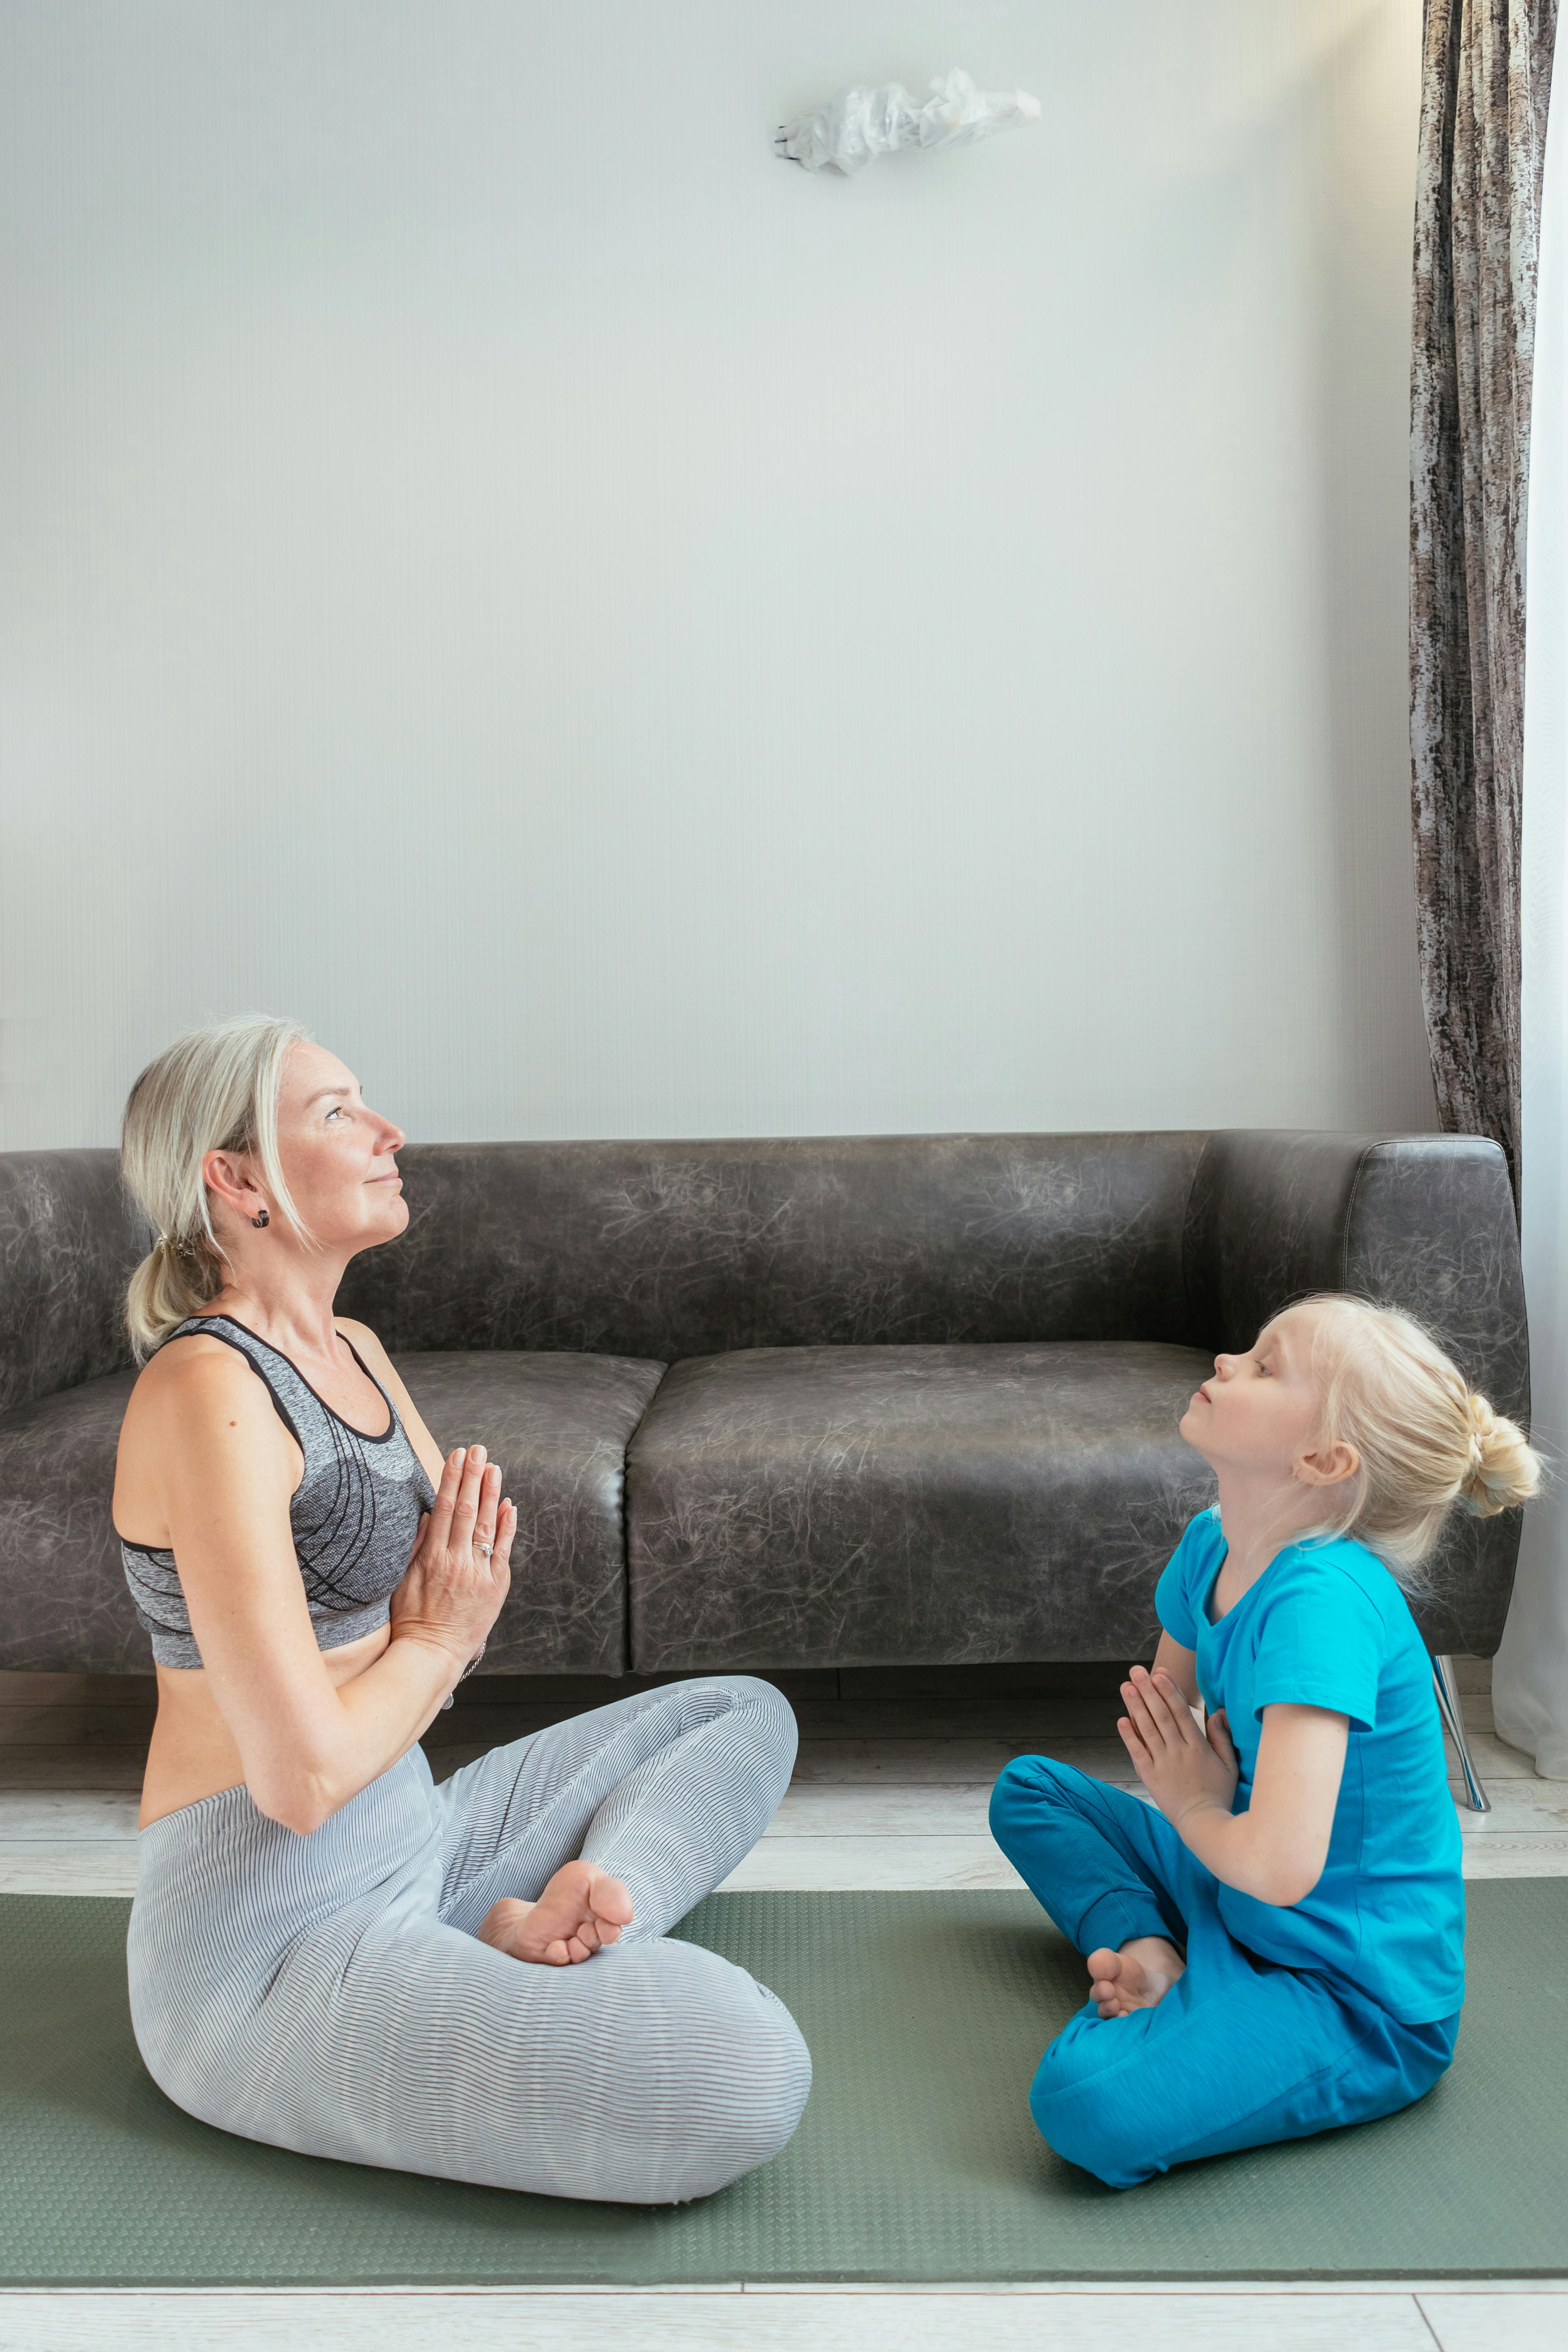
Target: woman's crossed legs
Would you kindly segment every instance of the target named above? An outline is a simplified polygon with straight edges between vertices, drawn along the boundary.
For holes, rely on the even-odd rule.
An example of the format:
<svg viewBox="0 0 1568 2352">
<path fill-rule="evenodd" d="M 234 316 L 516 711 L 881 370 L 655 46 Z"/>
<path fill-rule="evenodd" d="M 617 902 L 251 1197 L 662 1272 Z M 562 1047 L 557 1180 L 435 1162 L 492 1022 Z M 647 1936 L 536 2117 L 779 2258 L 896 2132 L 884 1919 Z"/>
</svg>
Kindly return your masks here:
<svg viewBox="0 0 1568 2352">
<path fill-rule="evenodd" d="M 426 1931 L 464 1981 L 438 2009 L 479 2064 L 460 2105 L 521 2102 L 531 2126 L 505 2160 L 509 2184 L 604 2200 L 662 2202 L 705 2195 L 773 2157 L 795 2132 L 810 2086 L 810 2056 L 788 2011 L 740 1968 L 667 1933 L 749 1853 L 772 1818 L 793 1770 L 797 1733 L 790 1708 L 770 1685 L 741 1676 L 683 1683 L 628 1697 L 480 1757 L 433 1793 L 444 1863 L 438 1923 Z M 624 1886 L 633 1915 L 615 1942 L 568 1966 L 514 1958 L 509 1916 L 578 1877 L 585 1892 L 601 1880 Z"/>
<path fill-rule="evenodd" d="M 416 1749 L 306 1841 L 259 1816 L 241 1789 L 153 1827 L 132 1936 L 132 1994 L 139 2043 L 154 2076 L 179 2105 L 226 2130 L 320 2156 L 551 2195 L 643 2204 L 708 2195 L 776 2154 L 795 2130 L 810 2085 L 810 2055 L 787 2009 L 739 1967 L 665 1932 L 732 1869 L 766 1826 L 788 1781 L 796 1743 L 792 1711 L 769 1685 L 727 1676 L 640 1694 L 489 1753 L 437 1790 Z M 575 1965 L 536 1965 L 479 1939 L 477 1930 L 497 1904 L 535 1902 L 557 1871 L 580 1859 L 624 1882 L 636 1911 L 621 1939 Z"/>
<path fill-rule="evenodd" d="M 456 1774 L 435 1795 L 443 1833 L 442 1919 L 478 1935 L 497 1904 L 519 1912 L 540 1902 L 552 1880 L 581 1861 L 584 1880 L 605 1875 L 626 1891 L 633 1910 L 629 1926 L 615 1920 L 624 1943 L 662 1937 L 749 1853 L 776 1811 L 793 1771 L 797 1734 L 792 1712 L 773 1686 L 746 1676 L 687 1681 L 630 1696 L 487 1754 Z M 513 1934 L 504 1948 L 533 1940 Z M 585 1918 L 595 1916 L 584 1888 Z"/>
</svg>

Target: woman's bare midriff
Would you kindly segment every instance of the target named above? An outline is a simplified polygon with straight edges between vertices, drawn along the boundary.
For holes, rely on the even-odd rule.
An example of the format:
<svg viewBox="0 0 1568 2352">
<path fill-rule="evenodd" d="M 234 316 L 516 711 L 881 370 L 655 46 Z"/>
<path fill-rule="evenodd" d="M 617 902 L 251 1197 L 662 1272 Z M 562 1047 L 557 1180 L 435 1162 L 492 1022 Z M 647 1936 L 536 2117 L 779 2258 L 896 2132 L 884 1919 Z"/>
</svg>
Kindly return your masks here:
<svg viewBox="0 0 1568 2352">
<path fill-rule="evenodd" d="M 174 1811 L 243 1783 L 245 1776 L 238 1748 L 209 1689 L 205 1670 L 157 1667 L 159 1706 L 143 1783 L 139 1825 L 143 1828 Z M 371 1667 L 384 1653 L 390 1642 L 390 1628 L 384 1625 L 356 1642 L 321 1654 L 332 1685 L 340 1688 Z"/>
</svg>

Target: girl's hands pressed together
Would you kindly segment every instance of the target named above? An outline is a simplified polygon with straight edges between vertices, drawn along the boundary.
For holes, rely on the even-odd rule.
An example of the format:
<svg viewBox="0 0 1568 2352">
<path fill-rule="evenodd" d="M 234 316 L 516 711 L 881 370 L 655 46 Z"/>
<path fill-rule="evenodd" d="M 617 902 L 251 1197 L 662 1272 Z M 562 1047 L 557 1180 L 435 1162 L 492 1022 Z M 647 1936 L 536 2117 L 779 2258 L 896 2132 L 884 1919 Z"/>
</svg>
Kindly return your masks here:
<svg viewBox="0 0 1568 2352">
<path fill-rule="evenodd" d="M 390 1601 L 393 1638 L 418 1640 L 450 1652 L 461 1671 L 476 1657 L 500 1610 L 510 1586 L 510 1553 L 518 1523 L 514 1505 L 500 1497 L 501 1472 L 496 1465 L 486 1465 L 485 1448 L 477 1445 L 448 1454 L 431 1511 L 423 1517 L 406 1573 Z"/>
<path fill-rule="evenodd" d="M 1142 1782 L 1162 1811 L 1178 1830 L 1196 1811 L 1212 1811 L 1229 1816 L 1240 1772 L 1223 1710 L 1208 1718 L 1206 1731 L 1200 1729 L 1176 1682 L 1161 1667 L 1152 1674 L 1136 1664 L 1121 1691 L 1129 1713 L 1117 1725 Z"/>
</svg>

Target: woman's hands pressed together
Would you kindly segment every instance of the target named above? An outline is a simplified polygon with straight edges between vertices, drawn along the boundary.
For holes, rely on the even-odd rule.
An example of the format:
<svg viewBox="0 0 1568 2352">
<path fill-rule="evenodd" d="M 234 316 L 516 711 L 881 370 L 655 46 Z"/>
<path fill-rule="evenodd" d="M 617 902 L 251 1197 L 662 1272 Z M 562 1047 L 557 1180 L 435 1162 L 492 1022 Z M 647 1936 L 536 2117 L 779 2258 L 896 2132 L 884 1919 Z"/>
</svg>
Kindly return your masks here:
<svg viewBox="0 0 1568 2352">
<path fill-rule="evenodd" d="M 1142 1783 L 1178 1832 L 1195 1811 L 1216 1811 L 1229 1817 L 1239 1776 L 1237 1760 L 1223 1711 L 1208 1717 L 1206 1730 L 1200 1729 L 1176 1682 L 1161 1667 L 1152 1674 L 1136 1664 L 1121 1691 L 1129 1713 L 1117 1725 Z"/>
<path fill-rule="evenodd" d="M 498 1465 L 487 1465 L 484 1446 L 475 1445 L 448 1454 L 431 1511 L 422 1518 L 409 1567 L 390 1602 L 393 1640 L 417 1640 L 449 1652 L 461 1672 L 475 1659 L 502 1607 L 510 1584 L 510 1554 L 518 1522 L 514 1504 L 500 1497 L 501 1474 Z"/>
</svg>

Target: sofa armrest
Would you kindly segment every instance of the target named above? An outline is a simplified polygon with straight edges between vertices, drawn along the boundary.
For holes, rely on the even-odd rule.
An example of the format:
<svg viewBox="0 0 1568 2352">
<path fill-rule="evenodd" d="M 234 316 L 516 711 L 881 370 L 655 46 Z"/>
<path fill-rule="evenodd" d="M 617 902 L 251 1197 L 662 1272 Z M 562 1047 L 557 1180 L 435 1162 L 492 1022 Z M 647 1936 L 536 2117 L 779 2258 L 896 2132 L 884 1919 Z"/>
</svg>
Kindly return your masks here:
<svg viewBox="0 0 1568 2352">
<path fill-rule="evenodd" d="M 1500 1412 L 1528 1426 L 1530 1399 L 1528 1335 L 1515 1212 L 1503 1154 L 1490 1140 L 1467 1136 L 1358 1137 L 1312 1132 L 1233 1130 L 1213 1134 L 1200 1161 L 1189 1202 L 1183 1251 L 1193 1344 L 1228 1350 L 1248 1347 L 1265 1321 L 1290 1299 L 1311 1290 L 1346 1291 L 1402 1307 L 1433 1331 L 1476 1388 Z"/>
<path fill-rule="evenodd" d="M 107 1149 L 0 1154 L 0 1412 L 9 1411 L 125 1366 L 132 1358 L 123 1321 L 126 1286 L 133 1267 L 150 1244 L 150 1230 L 121 1184 L 117 1153 Z"/>
</svg>

